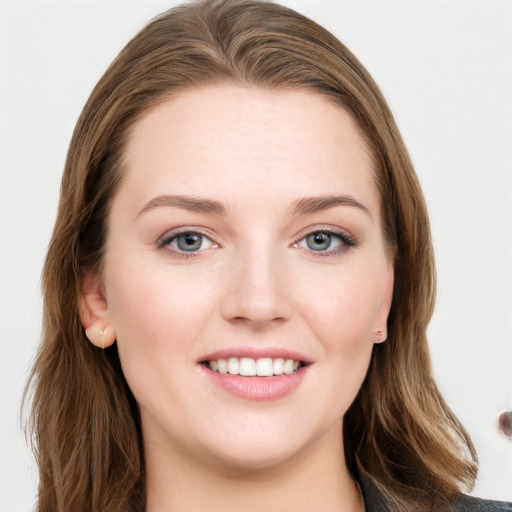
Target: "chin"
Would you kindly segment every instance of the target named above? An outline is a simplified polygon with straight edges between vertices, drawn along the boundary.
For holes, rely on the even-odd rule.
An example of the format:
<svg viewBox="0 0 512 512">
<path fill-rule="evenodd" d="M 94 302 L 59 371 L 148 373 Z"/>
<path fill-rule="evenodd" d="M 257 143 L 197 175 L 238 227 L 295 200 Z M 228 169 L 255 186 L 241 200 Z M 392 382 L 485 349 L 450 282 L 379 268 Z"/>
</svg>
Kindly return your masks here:
<svg viewBox="0 0 512 512">
<path fill-rule="evenodd" d="M 322 432 L 308 431 L 303 431 L 297 428 L 297 424 L 276 425 L 257 428 L 253 426 L 245 430 L 241 429 L 228 431 L 225 438 L 219 439 L 212 439 L 201 447 L 201 452 L 210 454 L 210 460 L 220 467 L 224 467 L 225 471 L 246 472 L 255 472 L 276 469 L 288 463 L 299 460 L 309 447 L 315 445 L 317 440 L 323 438 Z"/>
<path fill-rule="evenodd" d="M 249 474 L 253 474 L 256 472 L 265 472 L 282 467 L 285 464 L 294 460 L 300 450 L 292 449 L 269 447 L 263 447 L 259 446 L 254 446 L 247 450 L 227 453 L 221 453 L 213 454 L 213 460 L 219 468 L 224 468 L 225 473 L 229 473 L 233 472 L 233 475 L 242 476 Z"/>
</svg>

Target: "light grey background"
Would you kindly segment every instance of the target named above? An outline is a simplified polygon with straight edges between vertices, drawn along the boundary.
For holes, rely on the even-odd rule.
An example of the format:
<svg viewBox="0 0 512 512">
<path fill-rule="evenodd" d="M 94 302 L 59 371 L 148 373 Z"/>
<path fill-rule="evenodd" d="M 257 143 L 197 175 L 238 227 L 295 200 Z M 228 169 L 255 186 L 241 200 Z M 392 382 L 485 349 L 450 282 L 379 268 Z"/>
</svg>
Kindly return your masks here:
<svg viewBox="0 0 512 512">
<path fill-rule="evenodd" d="M 419 174 L 430 209 L 438 261 L 439 285 L 438 307 L 429 332 L 436 377 L 448 401 L 471 433 L 481 456 L 481 473 L 475 493 L 483 497 L 512 500 L 512 444 L 499 436 L 495 427 L 496 412 L 512 403 L 512 3 L 507 0 L 453 1 L 406 0 L 390 1 L 289 0 L 285 2 L 327 26 L 356 53 L 380 85 L 393 110 Z M 39 274 L 56 212 L 60 175 L 72 130 L 87 96 L 111 60 L 134 33 L 154 15 L 177 3 L 166 1 L 0 1 L 0 349 L 0 508 L 5 512 L 29 511 L 33 508 L 37 474 L 20 428 L 19 407 L 26 374 L 38 341 L 41 313 Z"/>
</svg>

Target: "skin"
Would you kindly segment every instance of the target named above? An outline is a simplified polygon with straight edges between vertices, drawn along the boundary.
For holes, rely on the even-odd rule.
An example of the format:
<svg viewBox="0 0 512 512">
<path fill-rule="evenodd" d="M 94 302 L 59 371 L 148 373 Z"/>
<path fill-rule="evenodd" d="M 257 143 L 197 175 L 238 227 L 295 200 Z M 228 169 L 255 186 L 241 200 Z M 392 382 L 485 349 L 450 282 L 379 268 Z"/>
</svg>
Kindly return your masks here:
<svg viewBox="0 0 512 512">
<path fill-rule="evenodd" d="M 161 104 L 136 123 L 125 148 L 126 176 L 112 204 L 102 276 L 90 276 L 84 287 L 82 318 L 91 342 L 103 347 L 117 341 L 124 374 L 140 407 L 147 474 L 148 496 L 147 511 L 275 511 L 290 510 L 359 511 L 363 504 L 345 465 L 341 436 L 343 415 L 357 394 L 366 373 L 374 343 L 384 342 L 393 286 L 393 262 L 383 238 L 379 196 L 374 182 L 371 155 L 356 125 L 347 112 L 322 95 L 301 91 L 269 91 L 223 84 L 189 90 Z M 280 399 L 256 402 L 235 396 L 210 382 L 200 361 L 215 351 L 241 347 L 297 350 L 310 362 L 298 387 Z M 169 194 L 217 201 L 225 212 L 202 211 L 153 200 Z M 297 202 L 304 198 L 342 195 L 358 202 L 325 206 L 319 211 L 297 211 Z M 204 234 L 199 251 L 180 252 L 176 229 Z M 334 230 L 328 249 L 312 250 L 308 234 Z"/>
</svg>

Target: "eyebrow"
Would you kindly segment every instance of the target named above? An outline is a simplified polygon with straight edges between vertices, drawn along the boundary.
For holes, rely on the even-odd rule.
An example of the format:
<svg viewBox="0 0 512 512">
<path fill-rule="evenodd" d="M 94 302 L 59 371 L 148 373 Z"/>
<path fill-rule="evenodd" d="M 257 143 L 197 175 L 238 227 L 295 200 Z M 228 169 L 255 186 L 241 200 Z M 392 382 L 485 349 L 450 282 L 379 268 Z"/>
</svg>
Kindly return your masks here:
<svg viewBox="0 0 512 512">
<path fill-rule="evenodd" d="M 140 211 L 137 215 L 138 218 L 143 214 L 158 208 L 167 207 L 171 207 L 184 209 L 190 211 L 202 213 L 213 213 L 222 216 L 227 216 L 227 209 L 219 202 L 214 200 L 205 199 L 193 196 L 173 195 L 161 195 L 150 200 Z"/>
<path fill-rule="evenodd" d="M 357 208 L 365 212 L 371 219 L 371 215 L 368 208 L 351 196 L 343 195 L 322 195 L 320 196 L 307 197 L 299 200 L 294 204 L 293 211 L 296 214 L 306 214 L 319 212 L 338 206 L 349 206 Z"/>
<path fill-rule="evenodd" d="M 191 196 L 177 195 L 161 195 L 150 200 L 137 214 L 137 218 L 143 214 L 158 208 L 167 207 L 184 209 L 190 211 L 201 213 L 213 213 L 220 216 L 227 216 L 227 210 L 223 204 L 218 201 Z M 351 196 L 343 195 L 322 195 L 302 198 L 294 203 L 292 210 L 293 214 L 307 214 L 320 212 L 338 206 L 349 206 L 358 208 L 367 213 L 372 218 L 368 208 Z"/>
</svg>

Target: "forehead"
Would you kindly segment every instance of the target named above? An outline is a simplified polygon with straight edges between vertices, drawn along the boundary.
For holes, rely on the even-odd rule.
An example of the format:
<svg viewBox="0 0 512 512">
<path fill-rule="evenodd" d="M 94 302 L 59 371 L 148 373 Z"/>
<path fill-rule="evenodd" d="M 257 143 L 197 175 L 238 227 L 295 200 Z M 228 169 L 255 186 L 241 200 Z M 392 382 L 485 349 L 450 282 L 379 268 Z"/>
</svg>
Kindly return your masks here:
<svg viewBox="0 0 512 512">
<path fill-rule="evenodd" d="M 123 188 L 129 188 L 134 196 L 141 196 L 140 201 L 161 193 L 208 194 L 221 201 L 236 202 L 237 191 L 240 197 L 279 190 L 283 199 L 288 196 L 342 193 L 365 196 L 366 202 L 378 203 L 377 191 L 374 183 L 372 156 L 359 128 L 348 112 L 329 98 L 318 93 L 300 90 L 270 90 L 240 87 L 232 85 L 212 85 L 183 92 L 163 102 L 136 122 L 130 133 L 125 152 L 126 173 Z"/>
</svg>

